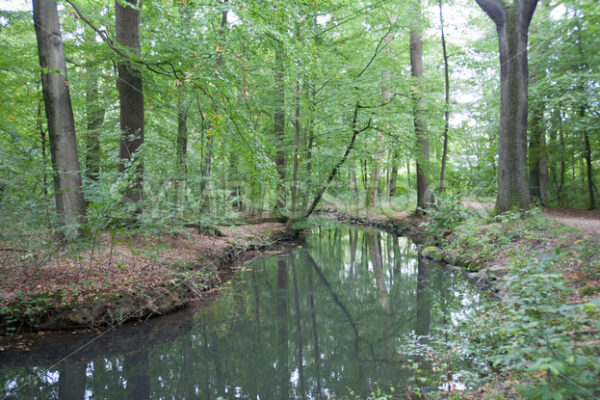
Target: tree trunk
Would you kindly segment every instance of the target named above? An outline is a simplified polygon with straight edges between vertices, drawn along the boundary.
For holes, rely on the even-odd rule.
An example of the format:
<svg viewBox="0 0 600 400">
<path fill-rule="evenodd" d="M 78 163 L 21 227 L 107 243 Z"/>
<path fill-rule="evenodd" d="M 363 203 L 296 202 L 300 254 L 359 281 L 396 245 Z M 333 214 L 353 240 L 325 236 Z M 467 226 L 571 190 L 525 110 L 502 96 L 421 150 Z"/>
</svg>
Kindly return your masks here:
<svg viewBox="0 0 600 400">
<path fill-rule="evenodd" d="M 383 161 L 383 154 L 384 140 L 383 136 L 381 132 L 377 132 L 376 139 L 377 143 L 376 144 L 376 153 L 373 158 L 372 166 L 371 171 L 371 175 L 369 179 L 365 201 L 365 208 L 369 208 L 373 207 L 377 205 L 378 190 L 380 178 L 380 167 Z"/>
<path fill-rule="evenodd" d="M 527 161 L 526 157 L 527 139 L 528 64 L 527 52 L 528 32 L 529 25 L 537 4 L 537 0 L 514 0 L 507 2 L 500 0 L 475 0 L 478 4 L 495 23 L 497 28 L 499 46 L 501 85 L 501 103 L 500 130 L 498 142 L 498 186 L 496 204 L 496 212 L 502 213 L 512 209 L 525 209 L 529 207 L 531 201 L 527 179 Z"/>
<path fill-rule="evenodd" d="M 590 143 L 589 138 L 587 131 L 584 131 L 585 153 L 586 164 L 587 170 L 588 192 L 589 192 L 590 202 L 589 209 L 593 211 L 596 207 L 595 202 L 594 186 L 593 179 L 593 175 L 592 160 Z"/>
<path fill-rule="evenodd" d="M 588 190 L 590 201 L 589 210 L 595 210 L 595 199 L 593 177 L 593 172 L 591 150 L 588 133 L 586 127 L 584 127 L 584 157 L 586 161 L 586 167 L 588 186 Z M 576 23 L 577 31 L 577 44 L 581 60 L 580 61 L 579 69 L 583 73 L 588 69 L 587 64 L 585 61 L 585 54 L 583 48 L 581 33 L 581 26 L 578 19 Z M 588 105 L 584 92 L 585 90 L 585 85 L 582 80 L 578 86 L 578 87 L 582 94 L 583 104 L 580 105 L 579 110 L 579 115 L 582 120 L 585 116 Z M 582 172 L 582 178 L 583 176 L 583 170 Z"/>
<path fill-rule="evenodd" d="M 284 79 L 285 69 L 283 59 L 283 54 L 282 44 L 278 43 L 276 48 L 275 67 L 276 87 L 275 94 L 274 119 L 274 134 L 276 142 L 276 158 L 275 163 L 279 180 L 278 187 L 277 199 L 275 208 L 276 212 L 280 213 L 284 210 L 286 203 L 285 178 L 285 151 L 284 147 L 285 119 L 285 88 Z"/>
<path fill-rule="evenodd" d="M 176 203 L 178 207 L 181 204 L 184 197 L 181 192 L 185 190 L 187 175 L 187 154 L 188 134 L 187 121 L 190 104 L 184 87 L 178 87 L 179 92 L 177 108 L 177 115 L 178 127 L 176 147 L 176 176 L 175 187 Z"/>
<path fill-rule="evenodd" d="M 300 139 L 300 82 L 301 81 L 297 80 L 296 85 L 295 108 L 295 118 L 294 122 L 295 132 L 295 141 L 293 169 L 293 177 L 291 199 L 291 206 L 290 217 L 288 220 L 288 227 L 294 219 L 296 211 L 297 195 L 297 184 L 299 155 Z"/>
<path fill-rule="evenodd" d="M 86 148 L 86 178 L 96 181 L 100 172 L 101 152 L 99 138 L 105 114 L 105 110 L 100 101 L 98 94 L 98 84 L 100 76 L 100 67 L 95 65 L 88 65 L 87 69 L 86 84 L 86 97 L 87 133 L 85 142 Z M 87 42 L 92 43 L 95 41 L 95 34 L 91 29 L 87 29 L 85 36 Z M 90 64 L 94 62 L 93 57 L 88 60 Z"/>
<path fill-rule="evenodd" d="M 548 176 L 547 157 L 545 136 L 543 124 L 544 103 L 535 101 L 532 105 L 532 110 L 530 132 L 528 157 L 529 167 L 529 179 L 530 193 L 532 197 L 538 200 L 543 204 L 547 203 L 548 187 Z"/>
<path fill-rule="evenodd" d="M 393 152 L 389 183 L 389 198 L 396 196 L 397 188 L 397 182 L 399 162 L 399 153 L 396 149 Z"/>
<path fill-rule="evenodd" d="M 440 176 L 439 192 L 442 193 L 445 189 L 445 177 L 448 146 L 449 118 L 449 111 L 450 107 L 449 98 L 450 94 L 449 79 L 449 70 L 448 59 L 444 29 L 443 11 L 442 4 L 442 0 L 438 0 L 441 31 L 441 41 L 443 54 L 445 87 L 445 98 L 444 121 L 443 146 Z"/>
<path fill-rule="evenodd" d="M 74 122 L 68 84 L 63 44 L 59 22 L 56 2 L 51 0 L 33 0 L 33 18 L 37 40 L 40 65 L 42 72 L 42 85 L 49 135 L 54 181 L 56 208 L 61 226 L 59 236 L 72 238 L 80 234 L 78 225 L 82 220 L 85 213 L 85 205 L 81 189 L 81 179 L 79 161 Z"/>
<path fill-rule="evenodd" d="M 143 159 L 137 153 L 144 140 L 144 101 L 142 87 L 142 81 L 140 73 L 133 65 L 122 60 L 118 67 L 118 86 L 120 109 L 120 172 L 130 171 L 133 162 L 135 165 L 133 183 L 127 187 L 123 197 L 123 203 L 136 203 L 135 213 L 141 212 L 141 201 L 143 197 Z M 128 2 L 115 0 L 116 37 L 117 42 L 136 55 L 140 53 L 140 16 L 141 10 L 138 6 L 138 0 L 129 0 Z"/>
<path fill-rule="evenodd" d="M 433 194 L 429 187 L 428 178 L 429 150 L 429 141 L 425 131 L 424 116 L 424 102 L 422 90 L 423 70 L 423 48 L 422 31 L 421 0 L 416 0 L 414 6 L 415 15 L 410 28 L 410 53 L 411 73 L 415 81 L 412 88 L 413 118 L 416 139 L 418 148 L 416 160 L 417 174 L 417 213 L 421 214 L 423 210 L 430 208 L 433 202 Z"/>
</svg>

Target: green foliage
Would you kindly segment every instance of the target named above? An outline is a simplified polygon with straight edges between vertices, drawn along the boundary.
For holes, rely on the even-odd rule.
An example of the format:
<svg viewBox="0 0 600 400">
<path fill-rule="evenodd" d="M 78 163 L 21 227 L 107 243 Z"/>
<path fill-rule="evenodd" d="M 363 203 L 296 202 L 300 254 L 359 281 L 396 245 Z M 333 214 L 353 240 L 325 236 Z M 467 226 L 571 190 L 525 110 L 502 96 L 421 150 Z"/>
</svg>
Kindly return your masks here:
<svg viewBox="0 0 600 400">
<path fill-rule="evenodd" d="M 510 273 L 505 278 L 505 295 L 502 301 L 481 312 L 474 321 L 468 323 L 472 326 L 473 352 L 479 357 L 484 356 L 497 369 L 516 372 L 522 377 L 519 391 L 525 398 L 540 399 L 591 398 L 600 394 L 597 384 L 600 371 L 600 351 L 594 337 L 600 326 L 598 321 L 599 309 L 598 301 L 581 304 L 567 304 L 569 290 L 562 276 L 554 272 L 552 259 L 520 258 L 513 260 Z"/>
<path fill-rule="evenodd" d="M 451 233 L 468 218 L 471 214 L 462 203 L 462 199 L 460 194 L 452 195 L 443 194 L 436 196 L 435 204 L 431 209 L 423 210 L 427 216 L 425 221 L 421 225 L 426 229 L 425 233 L 429 240 L 433 240 L 436 238 L 443 238 Z"/>
</svg>

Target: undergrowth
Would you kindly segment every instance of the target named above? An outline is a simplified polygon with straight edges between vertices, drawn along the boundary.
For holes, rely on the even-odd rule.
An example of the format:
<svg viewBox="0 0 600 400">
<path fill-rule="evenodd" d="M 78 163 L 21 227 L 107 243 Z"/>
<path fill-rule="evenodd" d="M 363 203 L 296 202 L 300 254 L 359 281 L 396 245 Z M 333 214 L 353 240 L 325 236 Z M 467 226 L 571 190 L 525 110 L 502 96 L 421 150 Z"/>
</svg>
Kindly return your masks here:
<svg viewBox="0 0 600 400">
<path fill-rule="evenodd" d="M 442 247 L 445 259 L 462 261 L 461 265 L 477 265 L 482 268 L 498 263 L 506 265 L 508 271 L 498 285 L 503 296 L 502 301 L 495 301 L 478 310 L 474 318 L 466 322 L 470 333 L 469 347 L 473 357 L 484 360 L 525 399 L 594 399 L 600 397 L 600 343 L 597 339 L 600 331 L 600 299 L 592 297 L 599 293 L 600 258 L 597 236 L 588 235 L 549 219 L 536 209 L 493 216 L 466 210 L 457 199 L 447 198 L 440 201 L 437 208 L 430 211 L 426 223 L 428 242 Z M 502 392 L 492 391 L 483 398 L 505 398 Z M 453 398 L 448 394 L 437 394 L 432 397 Z M 463 398 L 474 398 L 466 393 Z"/>
</svg>

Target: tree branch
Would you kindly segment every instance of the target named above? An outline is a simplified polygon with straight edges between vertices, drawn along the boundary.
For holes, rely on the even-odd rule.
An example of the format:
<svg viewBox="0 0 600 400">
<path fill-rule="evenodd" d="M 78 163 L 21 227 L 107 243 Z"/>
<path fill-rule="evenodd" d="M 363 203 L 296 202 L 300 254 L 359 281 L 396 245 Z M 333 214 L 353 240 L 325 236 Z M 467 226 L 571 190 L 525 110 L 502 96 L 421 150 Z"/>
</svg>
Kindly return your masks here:
<svg viewBox="0 0 600 400">
<path fill-rule="evenodd" d="M 367 70 L 378 54 L 380 49 L 384 43 L 385 40 L 392 31 L 392 26 L 390 26 L 390 28 L 386 33 L 379 41 L 372 56 L 368 62 L 365 66 L 359 73 L 356 77 L 356 79 L 360 78 L 363 73 Z"/>
<path fill-rule="evenodd" d="M 528 27 L 530 23 L 536 8 L 538 1 L 539 0 L 522 0 L 522 4 L 523 22 L 524 23 L 525 23 Z"/>
<path fill-rule="evenodd" d="M 306 213 L 303 218 L 308 218 L 314 211 L 316 207 L 320 201 L 323 195 L 336 175 L 339 169 L 345 162 L 354 145 L 356 139 L 359 134 L 364 131 L 371 127 L 371 120 L 370 118 L 366 126 L 361 129 L 357 128 L 359 105 L 357 101 L 354 110 L 353 119 L 352 123 L 353 129 L 353 134 L 350 142 L 343 156 L 333 168 L 330 173 L 325 183 L 321 187 L 310 207 Z"/>
<path fill-rule="evenodd" d="M 497 26 L 503 25 L 505 21 L 505 9 L 502 0 L 475 0 L 482 10 L 494 21 Z"/>
</svg>

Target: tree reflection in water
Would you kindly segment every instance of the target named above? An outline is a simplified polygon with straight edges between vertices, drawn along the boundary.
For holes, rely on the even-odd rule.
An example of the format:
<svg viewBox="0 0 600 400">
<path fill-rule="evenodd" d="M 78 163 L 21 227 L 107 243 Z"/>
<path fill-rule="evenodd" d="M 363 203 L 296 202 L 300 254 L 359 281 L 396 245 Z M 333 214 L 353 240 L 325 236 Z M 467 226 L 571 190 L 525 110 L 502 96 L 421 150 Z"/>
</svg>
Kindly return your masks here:
<svg viewBox="0 0 600 400">
<path fill-rule="evenodd" d="M 126 327 L 108 336 L 100 346 L 86 348 L 51 371 L 59 379 L 43 379 L 16 392 L 14 388 L 27 380 L 33 368 L 40 370 L 73 351 L 68 347 L 35 352 L 27 356 L 0 353 L 3 394 L 16 398 L 49 399 L 117 398 L 146 399 L 170 398 L 193 399 L 241 398 L 256 399 L 288 399 L 346 397 L 352 392 L 363 397 L 378 388 L 385 390 L 393 386 L 398 394 L 410 387 L 426 386 L 430 389 L 441 388 L 446 380 L 453 378 L 452 371 L 473 369 L 468 360 L 455 355 L 444 369 L 433 361 L 450 350 L 449 339 L 458 319 L 467 318 L 479 297 L 461 279 L 439 265 L 422 260 L 410 240 L 369 229 L 333 224 L 322 226 L 307 238 L 306 245 L 280 256 L 264 257 L 248 270 L 236 274 L 229 289 L 223 289 L 214 302 L 191 313 L 151 320 L 139 327 Z M 71 337 L 70 347 L 82 345 Z"/>
</svg>

